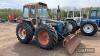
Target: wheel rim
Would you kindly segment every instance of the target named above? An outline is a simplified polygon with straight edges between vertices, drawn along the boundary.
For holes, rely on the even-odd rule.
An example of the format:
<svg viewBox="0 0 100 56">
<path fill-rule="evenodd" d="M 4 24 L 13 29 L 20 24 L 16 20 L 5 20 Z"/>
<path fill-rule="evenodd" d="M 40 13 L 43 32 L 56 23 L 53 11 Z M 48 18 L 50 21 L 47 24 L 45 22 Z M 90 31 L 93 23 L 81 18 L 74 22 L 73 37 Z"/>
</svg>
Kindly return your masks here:
<svg viewBox="0 0 100 56">
<path fill-rule="evenodd" d="M 92 25 L 88 24 L 86 26 L 85 24 L 83 28 L 84 32 L 89 33 L 93 32 L 94 28 Z"/>
<path fill-rule="evenodd" d="M 42 32 L 39 32 L 38 36 L 38 40 L 40 44 L 45 45 L 47 45 L 49 42 L 49 37 L 48 32 L 44 31 L 40 31 Z"/>
<path fill-rule="evenodd" d="M 20 28 L 18 32 L 19 36 L 21 39 L 25 39 L 26 35 L 26 30 L 22 28 Z"/>
<path fill-rule="evenodd" d="M 70 23 L 68 23 L 68 28 L 69 32 L 71 32 L 73 28 L 72 24 Z"/>
</svg>

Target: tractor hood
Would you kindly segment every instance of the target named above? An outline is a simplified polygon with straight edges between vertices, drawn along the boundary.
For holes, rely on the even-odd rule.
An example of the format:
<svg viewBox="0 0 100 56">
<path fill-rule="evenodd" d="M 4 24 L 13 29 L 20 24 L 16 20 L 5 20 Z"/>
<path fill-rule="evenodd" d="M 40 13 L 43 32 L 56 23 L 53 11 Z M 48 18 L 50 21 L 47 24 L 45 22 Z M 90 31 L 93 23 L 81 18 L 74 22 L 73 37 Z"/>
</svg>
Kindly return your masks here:
<svg viewBox="0 0 100 56">
<path fill-rule="evenodd" d="M 82 23 L 85 22 L 90 21 L 96 23 L 99 27 L 99 19 L 82 19 L 81 23 L 82 21 Z"/>
</svg>

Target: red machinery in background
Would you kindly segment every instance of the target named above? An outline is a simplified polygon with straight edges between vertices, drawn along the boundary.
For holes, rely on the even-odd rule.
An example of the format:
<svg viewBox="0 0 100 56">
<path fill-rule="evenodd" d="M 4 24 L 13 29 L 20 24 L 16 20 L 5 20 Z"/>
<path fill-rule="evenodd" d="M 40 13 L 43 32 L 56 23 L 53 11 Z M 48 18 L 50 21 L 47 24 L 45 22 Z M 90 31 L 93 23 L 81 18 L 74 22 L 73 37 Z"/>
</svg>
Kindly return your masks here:
<svg viewBox="0 0 100 56">
<path fill-rule="evenodd" d="M 16 15 L 12 13 L 13 14 L 8 15 L 8 21 L 10 22 L 14 22 L 15 18 L 16 20 Z"/>
</svg>

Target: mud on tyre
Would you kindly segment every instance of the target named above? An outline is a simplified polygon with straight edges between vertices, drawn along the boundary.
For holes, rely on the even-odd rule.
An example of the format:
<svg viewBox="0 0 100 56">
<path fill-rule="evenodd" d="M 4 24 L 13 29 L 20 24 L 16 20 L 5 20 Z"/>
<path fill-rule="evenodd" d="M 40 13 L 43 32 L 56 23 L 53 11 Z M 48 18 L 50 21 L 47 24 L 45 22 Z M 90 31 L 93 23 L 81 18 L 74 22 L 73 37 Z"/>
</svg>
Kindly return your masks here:
<svg viewBox="0 0 100 56">
<path fill-rule="evenodd" d="M 46 26 L 41 26 L 43 27 L 39 27 L 36 32 L 36 39 L 39 47 L 45 49 L 49 50 L 54 48 L 56 46 L 58 39 L 57 34 L 56 33 L 51 30 L 53 29 L 50 29 L 50 28 Z"/>
<path fill-rule="evenodd" d="M 33 29 L 29 24 L 24 22 L 25 23 L 20 23 L 17 25 L 16 32 L 17 37 L 20 42 L 25 44 L 29 43 L 32 39 L 34 33 Z"/>
</svg>

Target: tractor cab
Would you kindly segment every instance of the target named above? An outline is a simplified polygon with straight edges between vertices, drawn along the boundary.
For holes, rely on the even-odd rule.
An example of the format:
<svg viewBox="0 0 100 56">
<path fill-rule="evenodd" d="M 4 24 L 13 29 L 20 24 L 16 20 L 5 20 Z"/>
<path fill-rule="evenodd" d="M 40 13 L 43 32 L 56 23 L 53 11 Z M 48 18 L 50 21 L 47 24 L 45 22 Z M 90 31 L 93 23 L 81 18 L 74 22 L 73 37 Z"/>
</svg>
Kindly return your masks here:
<svg viewBox="0 0 100 56">
<path fill-rule="evenodd" d="M 33 3 L 25 4 L 23 7 L 23 18 L 26 19 L 30 18 L 35 19 L 38 17 L 41 18 L 45 18 L 45 20 L 48 16 L 48 10 L 47 12 L 48 8 L 47 10 L 47 4 L 39 2 L 37 3 Z"/>
<path fill-rule="evenodd" d="M 90 14 L 90 18 L 93 19 L 100 18 L 100 10 L 91 10 Z"/>
<path fill-rule="evenodd" d="M 100 26 L 100 10 L 91 10 L 90 12 L 89 19 L 91 20 L 95 20 L 97 25 Z"/>
</svg>

